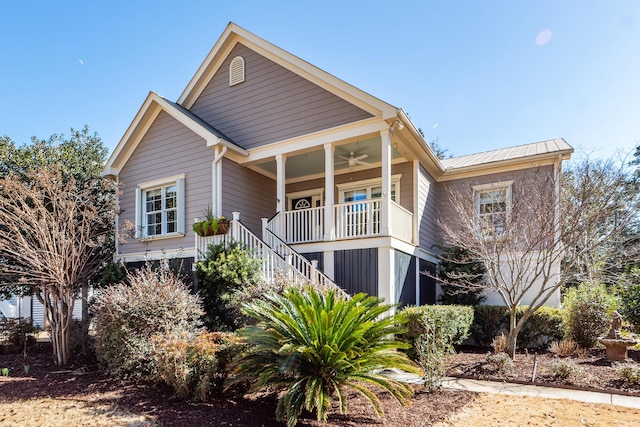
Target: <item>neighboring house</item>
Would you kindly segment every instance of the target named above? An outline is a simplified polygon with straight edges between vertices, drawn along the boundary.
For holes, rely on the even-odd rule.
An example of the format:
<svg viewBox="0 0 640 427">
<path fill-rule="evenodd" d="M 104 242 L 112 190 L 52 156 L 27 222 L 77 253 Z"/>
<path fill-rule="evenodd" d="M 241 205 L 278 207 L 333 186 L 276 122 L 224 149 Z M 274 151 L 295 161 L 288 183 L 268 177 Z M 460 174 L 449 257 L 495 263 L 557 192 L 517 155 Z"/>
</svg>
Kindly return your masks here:
<svg viewBox="0 0 640 427">
<path fill-rule="evenodd" d="M 439 200 L 442 183 L 474 181 L 480 184 L 499 182 L 533 166 L 560 169 L 560 164 L 574 150 L 562 139 L 440 161 L 405 112 L 348 84 L 230 22 L 176 103 L 151 92 L 105 166 L 105 174 L 116 178 L 121 186 L 119 230 L 134 224 L 135 234 L 118 245 L 117 259 L 129 263 L 166 258 L 182 258 L 189 268 L 210 238 L 198 238 L 190 228 L 209 206 L 216 215 L 240 218 L 231 225 L 231 236 L 255 248 L 255 253 L 265 258 L 265 269 L 282 268 L 284 262 L 292 265 L 296 276 L 304 275 L 314 281 L 333 281 L 351 293 L 362 291 L 404 304 L 423 304 L 436 302 L 436 283 L 420 271 L 434 271 L 437 264 L 438 210 L 446 212 L 447 200 Z"/>
</svg>

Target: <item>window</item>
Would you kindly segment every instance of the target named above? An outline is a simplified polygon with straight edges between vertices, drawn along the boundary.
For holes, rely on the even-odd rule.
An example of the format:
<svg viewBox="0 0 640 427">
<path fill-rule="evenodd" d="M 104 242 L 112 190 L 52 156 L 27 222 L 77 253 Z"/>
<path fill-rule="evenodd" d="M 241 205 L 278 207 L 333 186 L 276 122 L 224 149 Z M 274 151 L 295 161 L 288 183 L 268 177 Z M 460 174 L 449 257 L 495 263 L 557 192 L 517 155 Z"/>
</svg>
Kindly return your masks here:
<svg viewBox="0 0 640 427">
<path fill-rule="evenodd" d="M 244 59 L 240 56 L 236 56 L 231 62 L 229 70 L 229 85 L 232 86 L 236 85 L 245 81 L 245 64 Z"/>
<path fill-rule="evenodd" d="M 489 238 L 501 237 L 505 231 L 511 206 L 511 186 L 512 182 L 500 183 L 478 186 L 474 186 L 476 210 L 479 231 L 484 237 Z"/>
<path fill-rule="evenodd" d="M 382 188 L 380 184 L 381 180 L 379 179 L 374 179 L 370 180 L 362 181 L 346 184 L 341 184 L 337 185 L 340 195 L 340 200 L 345 203 L 355 201 L 375 199 L 381 198 L 382 192 Z M 391 200 L 397 202 L 397 192 L 401 175 L 393 175 L 391 182 Z"/>
<path fill-rule="evenodd" d="M 136 222 L 137 238 L 145 238 L 168 237 L 184 235 L 185 231 L 184 224 L 184 175 L 138 185 L 136 196 Z"/>
</svg>

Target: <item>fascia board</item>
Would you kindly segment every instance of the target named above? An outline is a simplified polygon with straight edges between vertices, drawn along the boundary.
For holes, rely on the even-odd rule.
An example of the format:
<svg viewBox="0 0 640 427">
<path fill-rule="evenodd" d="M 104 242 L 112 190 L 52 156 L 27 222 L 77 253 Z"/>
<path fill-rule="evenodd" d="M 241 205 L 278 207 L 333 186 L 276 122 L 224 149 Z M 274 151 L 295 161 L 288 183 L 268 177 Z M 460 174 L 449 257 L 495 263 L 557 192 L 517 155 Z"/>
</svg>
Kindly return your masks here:
<svg viewBox="0 0 640 427">
<path fill-rule="evenodd" d="M 247 164 L 271 158 L 278 154 L 282 154 L 301 153 L 325 144 L 354 138 L 376 133 L 388 128 L 387 122 L 375 118 L 371 118 L 330 129 L 317 132 L 267 145 L 259 148 L 252 149 L 244 160 Z"/>
<path fill-rule="evenodd" d="M 242 43 L 266 58 L 303 77 L 326 90 L 344 99 L 375 116 L 386 120 L 395 117 L 397 108 L 355 87 L 307 62 L 234 24 L 230 23 L 203 62 L 196 73 L 187 86 L 178 100 L 178 104 L 190 109 L 197 98 L 236 43 Z"/>
<path fill-rule="evenodd" d="M 165 111 L 175 119 L 206 141 L 208 147 L 220 144 L 227 147 L 242 156 L 246 156 L 249 152 L 213 134 L 207 129 L 192 119 L 156 93 L 150 92 L 146 99 L 114 151 L 105 165 L 103 172 L 104 175 L 116 176 L 139 144 L 153 122 L 161 111 Z"/>
<path fill-rule="evenodd" d="M 473 177 L 525 169 L 541 166 L 554 165 L 561 153 L 563 160 L 569 159 L 572 151 L 567 150 L 562 152 L 546 153 L 544 155 L 532 156 L 504 161 L 495 162 L 488 164 L 476 165 L 444 171 L 446 172 L 437 178 L 437 182 L 442 182 Z"/>
</svg>

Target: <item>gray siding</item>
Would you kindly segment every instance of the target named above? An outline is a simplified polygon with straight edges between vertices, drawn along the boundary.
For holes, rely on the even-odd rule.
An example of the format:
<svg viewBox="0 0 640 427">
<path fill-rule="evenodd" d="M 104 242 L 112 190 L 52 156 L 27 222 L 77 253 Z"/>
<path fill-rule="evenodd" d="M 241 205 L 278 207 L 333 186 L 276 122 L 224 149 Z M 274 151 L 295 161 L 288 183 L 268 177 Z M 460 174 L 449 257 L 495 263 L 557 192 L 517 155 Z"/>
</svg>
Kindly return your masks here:
<svg viewBox="0 0 640 427">
<path fill-rule="evenodd" d="M 438 201 L 437 205 L 438 217 L 449 222 L 454 221 L 458 221 L 458 216 L 451 203 L 449 194 L 462 193 L 472 201 L 473 195 L 472 186 L 477 185 L 490 184 L 505 181 L 514 181 L 512 189 L 513 197 L 517 197 L 518 192 L 526 192 L 530 181 L 527 177 L 531 174 L 553 174 L 553 166 L 544 166 L 542 167 L 506 172 L 438 183 L 437 189 L 438 193 Z"/>
<path fill-rule="evenodd" d="M 214 152 L 206 146 L 205 141 L 165 112 L 161 112 L 155 120 L 119 174 L 122 194 L 119 199 L 122 212 L 118 220 L 122 227 L 127 221 L 135 224 L 135 192 L 138 184 L 181 174 L 185 174 L 185 225 L 186 235 L 182 237 L 143 242 L 130 237 L 120 248 L 121 254 L 149 251 L 169 250 L 194 247 L 195 237 L 191 227 L 194 218 L 203 216 L 203 211 L 211 204 L 212 190 L 211 167 Z"/>
<path fill-rule="evenodd" d="M 530 186 L 535 182 L 533 175 L 540 175 L 553 174 L 553 166 L 543 166 L 541 167 L 493 174 L 476 177 L 443 182 L 439 183 L 437 187 L 438 193 L 438 218 L 449 223 L 459 221 L 459 217 L 451 203 L 450 194 L 460 194 L 468 198 L 471 207 L 473 203 L 473 186 L 477 185 L 490 184 L 505 181 L 513 181 L 512 191 L 514 202 L 517 198 L 518 193 L 525 193 Z M 554 197 L 554 190 L 551 186 L 547 193 L 550 197 Z"/>
<path fill-rule="evenodd" d="M 435 246 L 438 242 L 437 209 L 436 185 L 434 180 L 422 165 L 419 165 L 418 176 L 418 208 L 415 213 L 418 217 L 419 237 L 420 247 L 428 251 L 433 251 Z"/>
<path fill-rule="evenodd" d="M 406 305 L 416 305 L 416 258 L 400 251 L 394 250 L 394 273 L 396 302 L 400 308 Z"/>
<path fill-rule="evenodd" d="M 243 224 L 260 237 L 262 228 L 261 217 L 271 218 L 274 214 L 276 209 L 276 182 L 268 178 L 225 158 L 223 162 L 222 193 L 223 197 L 222 206 L 223 213 L 231 217 L 232 212 L 236 211 L 241 214 L 240 218 Z"/>
<path fill-rule="evenodd" d="M 370 248 L 368 249 L 360 249 L 337 251 L 334 252 L 335 283 L 347 291 L 351 295 L 361 292 L 374 296 L 378 295 L 378 248 Z"/>
<path fill-rule="evenodd" d="M 191 111 L 244 148 L 248 149 L 367 118 L 371 115 L 292 72 L 258 54 L 243 45 L 237 44 L 192 107 Z M 245 60 L 246 82 L 229 87 L 229 65 L 231 60 L 240 54 Z"/>
</svg>

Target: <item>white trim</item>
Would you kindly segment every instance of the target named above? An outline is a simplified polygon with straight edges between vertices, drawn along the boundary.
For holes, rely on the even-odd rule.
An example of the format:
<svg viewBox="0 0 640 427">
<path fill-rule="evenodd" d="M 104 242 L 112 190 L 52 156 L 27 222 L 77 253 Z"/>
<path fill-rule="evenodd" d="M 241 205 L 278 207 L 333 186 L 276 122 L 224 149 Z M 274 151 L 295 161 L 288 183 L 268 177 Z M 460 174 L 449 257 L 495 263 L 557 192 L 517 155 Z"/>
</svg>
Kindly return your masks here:
<svg viewBox="0 0 640 427">
<path fill-rule="evenodd" d="M 147 190 L 152 187 L 156 187 L 171 183 L 176 181 L 180 179 L 185 179 L 187 174 L 181 174 L 173 176 L 146 182 L 137 184 L 137 188 Z"/>
<path fill-rule="evenodd" d="M 287 192 L 285 196 L 287 200 L 287 210 L 293 210 L 292 204 L 292 200 L 297 198 L 312 197 L 312 201 L 320 200 L 321 206 L 324 206 L 324 188 L 316 188 L 312 189 L 294 192 L 288 193 Z M 320 197 L 317 200 L 316 197 Z M 315 205 L 311 207 L 316 207 Z"/>
<path fill-rule="evenodd" d="M 164 259 L 183 258 L 195 258 L 196 253 L 195 248 L 179 248 L 177 249 L 166 249 L 155 251 L 137 252 L 125 254 L 121 254 L 113 259 L 116 261 L 128 262 L 145 261 L 151 261 Z"/>
<path fill-rule="evenodd" d="M 344 203 L 344 193 L 356 189 L 367 188 L 367 201 L 370 197 L 370 189 L 375 186 L 381 186 L 382 178 L 373 178 L 359 181 L 355 181 L 346 183 L 336 184 L 338 191 L 339 203 Z M 391 186 L 395 185 L 395 202 L 399 204 L 400 198 L 400 181 L 403 174 L 395 174 L 391 176 Z"/>
<path fill-rule="evenodd" d="M 513 180 L 510 180 L 506 181 L 502 181 L 491 183 L 471 186 L 475 193 L 476 192 L 486 191 L 496 189 L 511 187 L 514 182 Z"/>
<path fill-rule="evenodd" d="M 186 193 L 185 182 L 186 174 L 181 174 L 173 176 L 137 184 L 136 188 L 135 213 L 136 217 L 135 230 L 135 237 L 143 242 L 155 240 L 172 238 L 185 236 L 186 232 L 186 210 L 185 205 Z M 164 233 L 156 235 L 146 235 L 147 219 L 145 193 L 159 188 L 163 189 L 162 194 L 162 199 L 164 204 L 164 188 L 171 185 L 175 185 L 176 189 L 176 205 L 175 209 L 176 215 L 176 231 L 168 233 Z M 166 229 L 166 219 L 164 213 L 165 209 L 163 205 L 162 212 L 162 229 Z"/>
<path fill-rule="evenodd" d="M 188 109 L 191 108 L 210 80 L 236 44 L 241 43 L 257 53 L 328 91 L 342 98 L 375 116 L 387 119 L 397 116 L 397 108 L 343 81 L 240 27 L 233 23 L 229 23 L 216 43 L 200 66 L 179 98 L 178 103 Z"/>
</svg>

